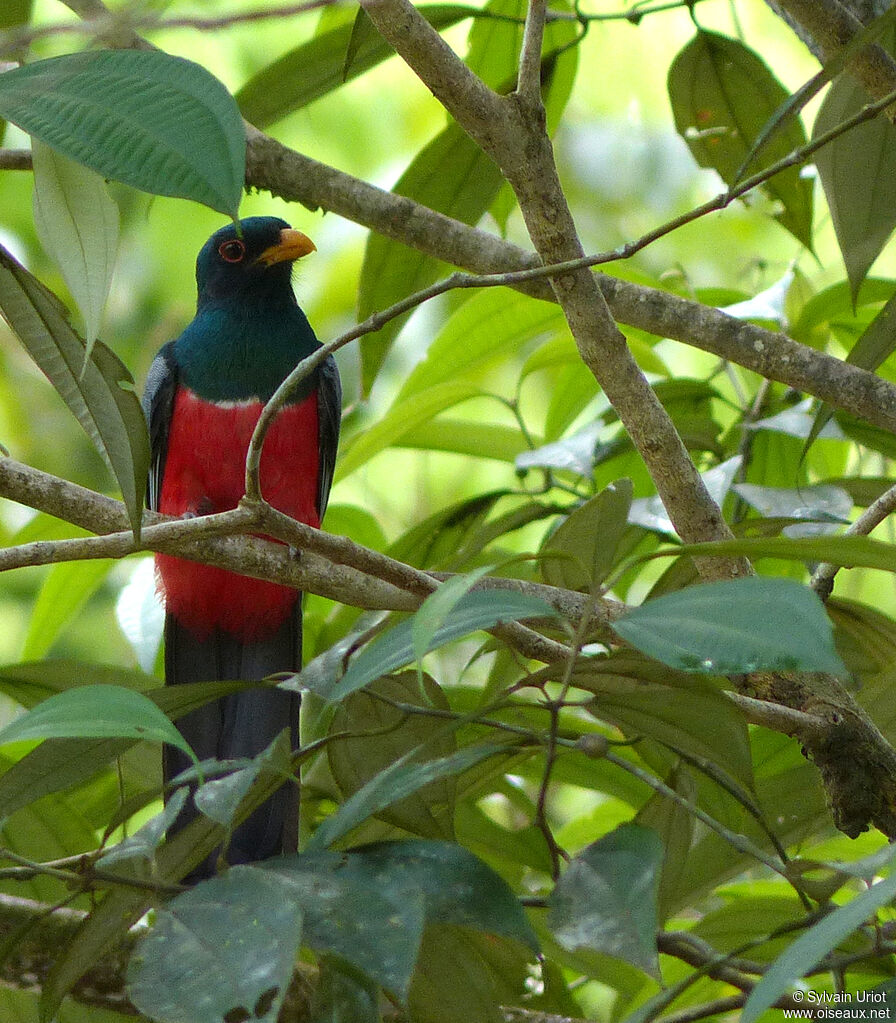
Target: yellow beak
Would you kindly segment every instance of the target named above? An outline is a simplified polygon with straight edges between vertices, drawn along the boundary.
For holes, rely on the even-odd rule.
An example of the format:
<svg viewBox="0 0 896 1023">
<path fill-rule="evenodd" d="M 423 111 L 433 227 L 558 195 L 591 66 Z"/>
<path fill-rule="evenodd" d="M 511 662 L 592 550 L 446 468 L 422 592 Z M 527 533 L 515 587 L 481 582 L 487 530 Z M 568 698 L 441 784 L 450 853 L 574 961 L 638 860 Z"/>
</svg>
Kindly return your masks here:
<svg viewBox="0 0 896 1023">
<path fill-rule="evenodd" d="M 279 242 L 267 248 L 258 257 L 256 261 L 270 267 L 277 263 L 296 260 L 316 250 L 314 243 L 302 232 L 292 229 L 283 229 L 280 233 Z"/>
</svg>

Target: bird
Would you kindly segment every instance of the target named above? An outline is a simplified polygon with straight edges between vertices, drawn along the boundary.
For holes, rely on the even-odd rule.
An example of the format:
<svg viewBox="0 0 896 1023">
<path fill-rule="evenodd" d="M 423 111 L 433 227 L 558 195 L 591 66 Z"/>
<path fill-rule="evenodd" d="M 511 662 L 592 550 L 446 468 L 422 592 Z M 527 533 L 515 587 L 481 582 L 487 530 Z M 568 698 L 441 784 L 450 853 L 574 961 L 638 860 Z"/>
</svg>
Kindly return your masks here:
<svg viewBox="0 0 896 1023">
<path fill-rule="evenodd" d="M 291 370 L 321 346 L 294 294 L 291 281 L 293 264 L 316 248 L 309 238 L 278 217 L 262 216 L 235 221 L 215 232 L 201 249 L 196 260 L 197 303 L 195 317 L 178 337 L 160 349 L 148 371 L 143 401 L 150 437 L 149 508 L 171 516 L 194 517 L 236 508 L 244 493 L 245 463 L 249 442 L 263 407 Z M 165 608 L 164 669 L 166 685 L 218 680 L 261 680 L 273 674 L 300 670 L 302 659 L 302 595 L 294 589 L 157 552 L 155 557 L 157 585 Z M 334 470 L 341 417 L 341 382 L 331 355 L 293 391 L 271 426 L 263 446 L 259 477 L 262 495 L 274 508 L 317 528 L 326 508 Z M 252 758 L 288 727 L 293 750 L 298 746 L 299 694 L 267 686 L 234 693 L 181 717 L 176 724 L 200 759 Z M 296 849 L 298 812 L 297 786 L 287 783 L 232 831 L 224 853 L 228 864 L 251 863 Z M 192 763 L 181 750 L 166 745 L 162 757 L 166 786 Z M 188 878 L 195 881 L 214 874 L 219 852 L 212 853 Z M 191 799 L 169 832 L 169 838 L 197 815 Z"/>
</svg>

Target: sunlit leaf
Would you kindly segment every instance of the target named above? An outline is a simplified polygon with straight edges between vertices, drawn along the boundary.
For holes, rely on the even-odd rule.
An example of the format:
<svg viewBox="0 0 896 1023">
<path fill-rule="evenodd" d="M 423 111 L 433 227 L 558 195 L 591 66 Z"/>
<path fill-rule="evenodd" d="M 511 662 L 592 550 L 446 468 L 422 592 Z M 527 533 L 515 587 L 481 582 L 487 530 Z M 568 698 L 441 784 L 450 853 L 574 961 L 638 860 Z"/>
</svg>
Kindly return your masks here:
<svg viewBox="0 0 896 1023">
<path fill-rule="evenodd" d="M 358 30 L 353 22 L 320 33 L 307 42 L 285 54 L 253 76 L 236 94 L 236 100 L 244 117 L 259 128 L 264 128 L 369 70 L 394 54 L 394 50 L 379 34 Z M 438 30 L 445 29 L 474 13 L 472 9 L 464 5 L 432 4 L 417 9 Z"/>
<path fill-rule="evenodd" d="M 47 376 L 110 466 L 119 485 L 135 533 L 139 533 L 145 487 L 149 463 L 149 443 L 145 418 L 138 399 L 132 388 L 134 378 L 110 349 L 97 341 L 88 359 L 83 341 L 70 326 L 66 311 L 57 298 L 0 247 L 0 313 L 40 368 Z"/>
<path fill-rule="evenodd" d="M 882 114 L 837 137 L 819 150 L 814 157 L 848 275 L 854 300 L 859 287 L 896 225 L 896 199 L 889 185 L 896 173 L 896 129 Z M 813 139 L 823 135 L 857 112 L 870 101 L 868 95 L 851 75 L 844 74 L 833 83 L 820 108 L 813 129 Z"/>
<path fill-rule="evenodd" d="M 0 731 L 0 744 L 27 740 L 68 737 L 87 738 L 121 737 L 171 743 L 181 749 L 195 760 L 195 754 L 171 722 L 152 700 L 140 693 L 119 686 L 90 684 L 71 689 L 51 697 L 16 719 Z"/>
<path fill-rule="evenodd" d="M 554 617 L 555 613 L 551 607 L 539 598 L 507 590 L 483 590 L 469 593 L 459 600 L 440 628 L 436 630 L 427 648 L 428 652 L 480 629 L 487 629 L 501 622 L 514 621 L 532 617 Z M 415 656 L 413 620 L 407 620 L 390 629 L 354 659 L 343 677 L 332 690 L 322 695 L 335 702 L 365 685 L 369 682 L 411 662 Z"/>
<path fill-rule="evenodd" d="M 95 172 L 71 160 L 36 139 L 32 145 L 34 176 L 33 204 L 35 227 L 43 248 L 54 258 L 83 316 L 88 355 L 100 331 L 102 314 L 111 285 L 117 249 L 119 226 L 118 206 L 111 198 L 103 178 Z"/>
<path fill-rule="evenodd" d="M 731 186 L 766 123 L 788 97 L 788 93 L 761 59 L 742 42 L 701 29 L 676 57 L 669 70 L 668 88 L 677 130 L 701 166 L 715 169 L 727 184 Z M 798 167 L 789 167 L 760 186 L 784 208 L 775 218 L 807 247 L 812 248 L 813 183 L 801 176 Z M 799 121 L 793 118 L 764 146 L 751 170 L 764 169 L 806 143 L 806 135 Z"/>
<path fill-rule="evenodd" d="M 154 194 L 187 197 L 233 217 L 237 215 L 245 174 L 245 132 L 235 102 L 221 82 L 198 64 L 157 51 L 104 49 L 74 53 L 34 62 L 0 75 L 0 114 L 54 149 L 102 175 Z"/>
<path fill-rule="evenodd" d="M 756 577 L 703 584 L 659 597 L 625 613 L 611 626 L 624 640 L 649 655 L 678 670 L 720 674 L 747 673 L 763 669 L 815 671 L 846 675 L 846 669 L 835 650 L 831 625 L 815 592 L 791 580 Z"/>
<path fill-rule="evenodd" d="M 28 631 L 21 654 L 24 661 L 44 657 L 66 626 L 71 624 L 80 609 L 102 584 L 114 566 L 114 561 L 98 559 L 92 561 L 60 563 L 52 566 L 45 578 L 32 608 Z"/>
</svg>

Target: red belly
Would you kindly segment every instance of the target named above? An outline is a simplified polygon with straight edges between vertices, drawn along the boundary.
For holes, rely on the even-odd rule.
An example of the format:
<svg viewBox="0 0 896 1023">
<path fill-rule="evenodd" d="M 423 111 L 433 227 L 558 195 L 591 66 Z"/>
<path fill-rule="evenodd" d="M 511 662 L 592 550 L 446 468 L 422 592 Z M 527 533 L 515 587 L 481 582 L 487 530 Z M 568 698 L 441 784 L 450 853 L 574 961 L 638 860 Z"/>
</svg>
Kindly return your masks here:
<svg viewBox="0 0 896 1023">
<path fill-rule="evenodd" d="M 234 509 L 244 494 L 245 460 L 250 439 L 262 409 L 260 401 L 228 407 L 204 402 L 184 387 L 176 395 L 169 436 L 159 510 L 167 515 L 204 514 Z M 296 604 L 298 593 L 290 588 L 158 553 L 156 563 L 166 610 L 200 637 L 218 627 L 247 641 L 261 639 L 278 628 Z M 260 469 L 261 493 L 272 506 L 306 524 L 318 527 L 317 496 L 319 463 L 317 393 L 299 404 L 289 406 L 277 416 L 265 440 Z"/>
</svg>

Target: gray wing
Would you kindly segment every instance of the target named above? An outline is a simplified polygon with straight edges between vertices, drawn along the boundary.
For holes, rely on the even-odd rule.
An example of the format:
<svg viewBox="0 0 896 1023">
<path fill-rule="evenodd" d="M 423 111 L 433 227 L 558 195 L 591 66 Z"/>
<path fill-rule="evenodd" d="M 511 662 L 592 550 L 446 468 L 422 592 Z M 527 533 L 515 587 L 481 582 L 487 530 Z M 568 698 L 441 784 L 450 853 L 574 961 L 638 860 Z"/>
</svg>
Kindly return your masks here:
<svg viewBox="0 0 896 1023">
<path fill-rule="evenodd" d="M 177 365 L 173 351 L 173 341 L 161 349 L 151 365 L 148 375 L 143 397 L 143 406 L 149 429 L 151 457 L 148 492 L 148 505 L 150 509 L 158 511 L 171 420 L 178 379 Z"/>
<path fill-rule="evenodd" d="M 339 373 L 334 359 L 331 355 L 320 367 L 318 380 L 319 464 L 318 509 L 321 520 L 325 512 L 332 483 L 338 445 L 342 410 L 342 391 Z"/>
</svg>

